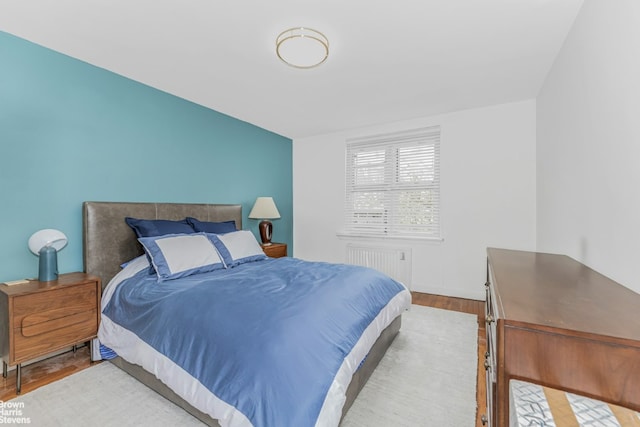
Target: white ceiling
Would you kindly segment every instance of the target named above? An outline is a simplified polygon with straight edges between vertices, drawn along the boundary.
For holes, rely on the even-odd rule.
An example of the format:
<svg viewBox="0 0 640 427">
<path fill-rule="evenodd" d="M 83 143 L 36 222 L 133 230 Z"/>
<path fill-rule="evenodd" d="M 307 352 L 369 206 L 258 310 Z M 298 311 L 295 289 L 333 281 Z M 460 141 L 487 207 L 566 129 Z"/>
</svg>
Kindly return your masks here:
<svg viewBox="0 0 640 427">
<path fill-rule="evenodd" d="M 246 0 L 0 0 L 0 30 L 15 35 L 290 138 L 310 136 L 346 129 L 531 98 L 535 98 L 582 4 L 581 0 Z M 319 67 L 303 71 L 285 65 L 275 56 L 275 39 L 281 31 L 294 26 L 306 26 L 323 32 L 330 41 L 329 59 Z"/>
</svg>

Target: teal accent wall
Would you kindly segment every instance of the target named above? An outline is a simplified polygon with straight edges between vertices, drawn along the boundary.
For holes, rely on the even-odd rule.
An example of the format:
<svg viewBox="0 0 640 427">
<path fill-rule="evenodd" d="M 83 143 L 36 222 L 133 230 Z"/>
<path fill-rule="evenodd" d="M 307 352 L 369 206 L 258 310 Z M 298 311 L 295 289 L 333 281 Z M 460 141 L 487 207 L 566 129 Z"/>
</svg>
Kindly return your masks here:
<svg viewBox="0 0 640 427">
<path fill-rule="evenodd" d="M 58 255 L 60 273 L 82 270 L 82 202 L 87 200 L 201 203 L 239 203 L 243 205 L 243 226 L 257 234 L 257 221 L 246 218 L 257 196 L 272 196 L 283 218 L 274 221 L 274 240 L 292 244 L 292 143 L 290 139 L 139 83 L 0 31 L 0 282 L 37 276 L 39 259 L 28 250 L 27 242 L 32 233 L 43 228 L 57 228 L 67 235 L 70 243 Z"/>
</svg>

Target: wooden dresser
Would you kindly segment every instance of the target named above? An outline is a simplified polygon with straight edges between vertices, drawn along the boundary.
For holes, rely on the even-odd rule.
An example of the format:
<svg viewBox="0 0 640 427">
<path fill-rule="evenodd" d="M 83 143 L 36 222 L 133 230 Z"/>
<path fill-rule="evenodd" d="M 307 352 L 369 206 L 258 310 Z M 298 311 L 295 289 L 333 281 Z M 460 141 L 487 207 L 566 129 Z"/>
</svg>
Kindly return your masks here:
<svg viewBox="0 0 640 427">
<path fill-rule="evenodd" d="M 567 256 L 489 248 L 487 252 L 486 312 L 487 350 L 485 362 L 487 373 L 487 404 L 486 423 L 492 426 L 505 427 L 509 425 L 509 380 L 518 379 L 582 395 L 640 411 L 640 295 L 600 274 Z"/>
</svg>

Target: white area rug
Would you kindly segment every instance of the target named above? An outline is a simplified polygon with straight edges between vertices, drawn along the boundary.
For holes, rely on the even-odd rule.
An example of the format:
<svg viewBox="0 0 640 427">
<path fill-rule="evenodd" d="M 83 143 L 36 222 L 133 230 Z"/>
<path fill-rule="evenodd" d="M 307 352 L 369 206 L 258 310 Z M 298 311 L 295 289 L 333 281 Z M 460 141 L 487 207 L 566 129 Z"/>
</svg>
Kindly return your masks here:
<svg viewBox="0 0 640 427">
<path fill-rule="evenodd" d="M 477 354 L 477 319 L 472 315 L 413 305 L 410 311 L 404 315 L 401 331 L 343 421 L 342 427 L 408 426 L 469 427 L 475 426 Z M 110 363 L 102 363 L 2 404 L 7 418 L 28 420 L 33 426 L 115 426 L 203 426 L 200 422 Z M 6 410 L 18 411 L 8 416 Z"/>
<path fill-rule="evenodd" d="M 403 315 L 401 330 L 342 422 L 340 427 L 380 427 L 384 426 L 405 427 L 431 426 L 436 427 L 474 427 L 476 413 L 477 341 L 478 331 L 477 316 L 427 307 L 412 305 L 411 310 Z"/>
</svg>

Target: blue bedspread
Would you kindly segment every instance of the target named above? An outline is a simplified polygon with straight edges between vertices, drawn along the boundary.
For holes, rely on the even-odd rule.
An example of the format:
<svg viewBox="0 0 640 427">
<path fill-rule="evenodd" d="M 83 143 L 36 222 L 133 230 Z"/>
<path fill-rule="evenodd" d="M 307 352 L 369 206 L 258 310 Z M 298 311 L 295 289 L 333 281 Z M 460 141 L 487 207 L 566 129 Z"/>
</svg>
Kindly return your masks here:
<svg viewBox="0 0 640 427">
<path fill-rule="evenodd" d="M 325 397 L 340 366 L 363 332 L 386 304 L 398 293 L 406 290 L 402 285 L 371 269 L 347 265 L 303 261 L 291 258 L 279 258 L 244 264 L 235 268 L 207 273 L 159 283 L 145 270 L 122 282 L 103 311 L 112 321 L 133 332 L 152 347 L 179 365 L 222 400 L 237 408 L 256 426 L 314 426 Z"/>
</svg>

